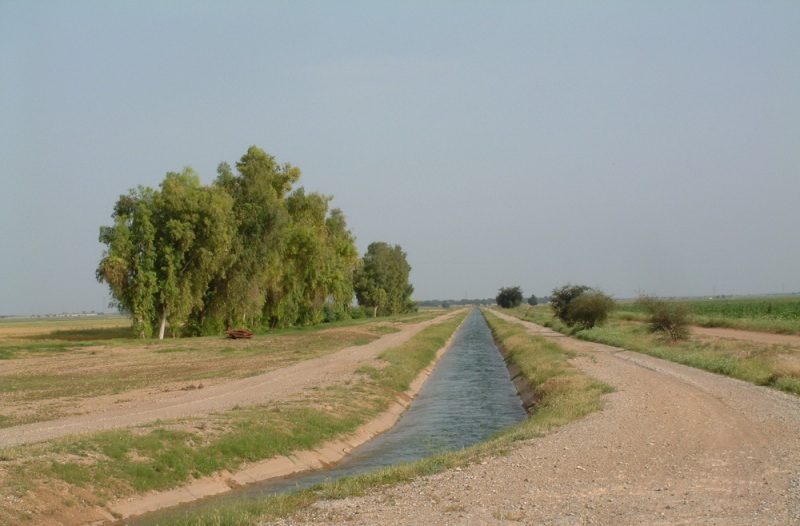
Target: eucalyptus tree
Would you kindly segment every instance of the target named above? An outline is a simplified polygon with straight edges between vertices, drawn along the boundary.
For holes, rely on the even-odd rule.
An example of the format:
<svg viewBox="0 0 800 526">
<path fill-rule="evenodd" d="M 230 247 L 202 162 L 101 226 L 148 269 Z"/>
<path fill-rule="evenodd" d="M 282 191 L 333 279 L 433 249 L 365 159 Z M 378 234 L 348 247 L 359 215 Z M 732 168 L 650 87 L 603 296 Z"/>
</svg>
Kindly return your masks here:
<svg viewBox="0 0 800 526">
<path fill-rule="evenodd" d="M 361 262 L 352 232 L 348 229 L 345 216 L 339 208 L 333 208 L 326 219 L 327 239 L 327 247 L 329 254 L 330 266 L 328 278 L 328 299 L 333 311 L 341 316 L 349 316 L 350 308 L 352 304 L 354 295 L 354 276 Z"/>
<path fill-rule="evenodd" d="M 157 327 L 161 338 L 167 326 L 190 334 L 215 333 L 233 326 L 270 327 L 321 322 L 324 305 L 347 312 L 353 297 L 353 273 L 360 262 L 353 237 L 340 210 L 329 210 L 330 197 L 291 188 L 300 178 L 300 170 L 288 164 L 279 165 L 273 157 L 253 145 L 235 166 L 236 172 L 226 163 L 220 164 L 214 185 L 203 187 L 193 170 L 167 174 L 158 191 L 143 186 L 120 197 L 113 212 L 114 226 L 100 228 L 100 239 L 107 247 L 96 273 L 98 280 L 109 283 L 115 304 L 132 315 L 134 328 L 140 337 L 152 337 Z"/>
<path fill-rule="evenodd" d="M 112 305 L 131 315 L 134 332 L 140 338 L 152 337 L 157 316 L 154 299 L 158 293 L 156 267 L 156 235 L 152 217 L 155 191 L 148 187 L 140 186 L 119 197 L 112 214 L 114 226 L 101 226 L 99 240 L 107 247 L 96 271 L 97 281 L 106 282 L 109 286 L 112 298 Z"/>
<path fill-rule="evenodd" d="M 358 256 L 353 236 L 347 229 L 344 216 L 339 209 L 332 210 L 329 215 L 329 204 L 332 198 L 318 193 L 308 193 L 301 187 L 287 198 L 286 203 L 291 220 L 288 227 L 284 254 L 283 295 L 280 299 L 279 307 L 283 317 L 281 323 L 285 325 L 305 325 L 317 323 L 323 320 L 325 303 L 332 302 L 334 310 L 345 311 L 353 299 L 352 275 L 358 262 Z"/>
<path fill-rule="evenodd" d="M 411 268 L 406 259 L 406 254 L 399 245 L 391 246 L 384 242 L 373 242 L 368 247 L 367 251 L 362 259 L 362 264 L 355 277 L 354 286 L 359 305 L 373 309 L 373 316 L 380 314 L 395 314 L 412 310 L 416 307 L 410 298 L 414 288 L 408 281 Z"/>
<path fill-rule="evenodd" d="M 203 307 L 192 314 L 193 332 L 216 332 L 234 325 L 255 326 L 280 318 L 275 305 L 280 296 L 286 233 L 290 219 L 284 200 L 293 185 L 300 177 L 300 170 L 288 164 L 279 165 L 274 157 L 252 145 L 236 164 L 236 174 L 226 162 L 219 165 L 215 186 L 225 191 L 233 200 L 233 214 L 236 227 L 236 235 L 232 244 L 231 265 L 209 285 Z"/>
<path fill-rule="evenodd" d="M 181 173 L 169 173 L 161 185 L 161 192 L 155 195 L 155 213 L 157 229 L 157 244 L 159 288 L 158 306 L 160 314 L 159 338 L 163 338 L 166 322 L 175 331 L 185 323 L 193 310 L 202 307 L 205 294 L 211 281 L 229 265 L 232 243 L 235 232 L 232 210 L 233 201 L 229 195 L 217 188 L 201 186 L 199 178 L 190 168 Z"/>
<path fill-rule="evenodd" d="M 185 323 L 192 310 L 201 306 L 208 285 L 215 276 L 224 270 L 230 260 L 230 249 L 234 231 L 232 216 L 232 200 L 226 193 L 214 188 L 202 186 L 198 177 L 190 167 L 181 173 L 168 173 L 158 191 L 143 186 L 120 197 L 112 214 L 114 226 L 100 228 L 100 241 L 107 246 L 96 273 L 98 280 L 107 282 L 117 306 L 131 314 L 135 333 L 141 337 L 152 337 L 158 324 L 158 337 L 162 339 L 168 321 L 174 333 Z"/>
</svg>

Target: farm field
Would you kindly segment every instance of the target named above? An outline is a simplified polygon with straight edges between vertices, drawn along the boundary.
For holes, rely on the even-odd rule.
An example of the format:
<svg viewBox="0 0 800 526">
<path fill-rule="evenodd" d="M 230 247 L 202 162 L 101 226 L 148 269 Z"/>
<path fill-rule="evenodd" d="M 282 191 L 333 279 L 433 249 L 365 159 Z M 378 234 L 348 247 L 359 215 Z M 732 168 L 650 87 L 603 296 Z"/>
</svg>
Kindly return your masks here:
<svg viewBox="0 0 800 526">
<path fill-rule="evenodd" d="M 689 301 L 693 322 L 697 324 L 688 340 L 669 342 L 659 333 L 652 333 L 646 323 L 647 315 L 636 303 L 618 303 L 618 308 L 604 325 L 585 330 L 568 327 L 554 317 L 549 306 L 520 307 L 510 312 L 521 319 L 547 326 L 582 339 L 631 350 L 761 385 L 772 387 L 795 394 L 800 394 L 800 321 L 794 314 L 800 309 L 800 298 L 764 299 L 747 299 Z"/>
<path fill-rule="evenodd" d="M 260 335 L 250 340 L 233 340 L 223 337 L 144 340 L 131 339 L 130 328 L 126 318 L 86 319 L 3 320 L 0 329 L 0 428 L 84 413 L 104 408 L 125 406 L 134 392 L 136 401 L 142 396 L 159 396 L 164 393 L 208 387 L 231 380 L 250 377 L 339 350 L 345 347 L 365 345 L 384 335 L 399 331 L 398 327 L 431 319 L 442 311 L 430 311 L 411 316 L 383 318 L 379 321 L 357 320 L 301 329 L 289 329 Z"/>
<path fill-rule="evenodd" d="M 752 297 L 705 299 L 692 299 L 682 300 L 690 306 L 693 324 L 706 327 L 722 327 L 787 334 L 800 334 L 800 296 L 756 296 Z M 642 310 L 635 302 L 619 302 L 618 309 L 619 313 L 643 314 Z"/>
</svg>

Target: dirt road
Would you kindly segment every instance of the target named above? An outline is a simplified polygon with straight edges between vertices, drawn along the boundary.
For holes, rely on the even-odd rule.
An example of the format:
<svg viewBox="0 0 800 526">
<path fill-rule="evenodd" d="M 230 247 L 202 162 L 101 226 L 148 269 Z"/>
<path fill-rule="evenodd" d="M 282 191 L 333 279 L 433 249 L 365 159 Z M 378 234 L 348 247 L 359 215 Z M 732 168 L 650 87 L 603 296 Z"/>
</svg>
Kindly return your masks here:
<svg viewBox="0 0 800 526">
<path fill-rule="evenodd" d="M 92 411 L 85 414 L 19 426 L 0 429 L 0 448 L 47 440 L 73 433 L 80 433 L 133 426 L 158 420 L 166 420 L 221 411 L 240 405 L 255 404 L 287 398 L 309 387 L 317 387 L 342 382 L 353 374 L 358 367 L 375 359 L 384 350 L 402 344 L 423 329 L 455 314 L 451 313 L 429 321 L 401 326 L 399 332 L 393 333 L 365 345 L 350 347 L 322 357 L 303 361 L 287 367 L 256 376 L 217 384 L 203 389 L 176 391 L 152 394 L 125 393 L 126 397 L 132 399 L 125 407 L 120 407 L 111 396 L 107 404 L 94 400 Z"/>
<path fill-rule="evenodd" d="M 353 524 L 459 525 L 494 524 L 568 525 L 589 524 L 614 525 L 665 524 L 772 525 L 800 524 L 800 398 L 613 347 L 571 339 L 538 326 L 503 316 L 580 353 L 573 363 L 589 374 L 616 387 L 617 391 L 607 396 L 607 408 L 543 438 L 520 443 L 512 454 L 463 469 L 446 472 L 392 488 L 375 490 L 365 497 L 322 502 L 279 524 Z"/>
</svg>

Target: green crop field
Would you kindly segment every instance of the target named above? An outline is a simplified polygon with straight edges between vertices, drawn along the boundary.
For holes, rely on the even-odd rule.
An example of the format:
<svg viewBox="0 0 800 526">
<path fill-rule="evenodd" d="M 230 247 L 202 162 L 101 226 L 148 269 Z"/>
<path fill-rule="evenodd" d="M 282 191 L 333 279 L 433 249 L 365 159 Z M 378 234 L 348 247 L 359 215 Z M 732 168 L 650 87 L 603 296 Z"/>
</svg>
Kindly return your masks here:
<svg viewBox="0 0 800 526">
<path fill-rule="evenodd" d="M 791 296 L 771 296 L 680 300 L 690 304 L 693 324 L 709 327 L 722 327 L 790 334 L 800 334 L 800 295 Z M 644 312 L 636 302 L 619 302 L 617 308 L 618 312 L 634 316 L 644 315 Z"/>
<path fill-rule="evenodd" d="M 800 320 L 800 297 L 790 298 L 752 298 L 701 300 L 691 302 L 694 313 L 699 316 L 739 319 L 762 319 L 795 321 Z"/>
</svg>

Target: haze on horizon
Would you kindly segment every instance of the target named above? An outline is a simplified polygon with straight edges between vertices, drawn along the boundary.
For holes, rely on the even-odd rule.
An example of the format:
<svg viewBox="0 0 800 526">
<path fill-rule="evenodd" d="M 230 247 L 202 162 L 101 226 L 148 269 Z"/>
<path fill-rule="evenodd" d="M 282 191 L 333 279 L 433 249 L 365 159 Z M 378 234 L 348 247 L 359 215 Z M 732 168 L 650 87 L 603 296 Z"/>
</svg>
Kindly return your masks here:
<svg viewBox="0 0 800 526">
<path fill-rule="evenodd" d="M 334 196 L 332 206 L 342 208 L 362 254 L 372 240 L 401 245 L 408 255 L 415 299 L 493 298 L 500 287 L 520 285 L 525 294 L 541 296 L 568 282 L 593 285 L 619 298 L 642 292 L 666 296 L 800 292 L 800 3 L 787 1 L 695 2 L 354 2 L 73 2 L 0 0 L 0 199 L 0 315 L 108 310 L 108 289 L 94 278 L 103 247 L 98 241 L 99 226 L 108 224 L 116 198 L 139 185 L 157 187 L 166 173 L 191 165 L 209 185 L 220 162 L 235 163 L 252 144 L 303 170 L 300 186 Z"/>
</svg>

